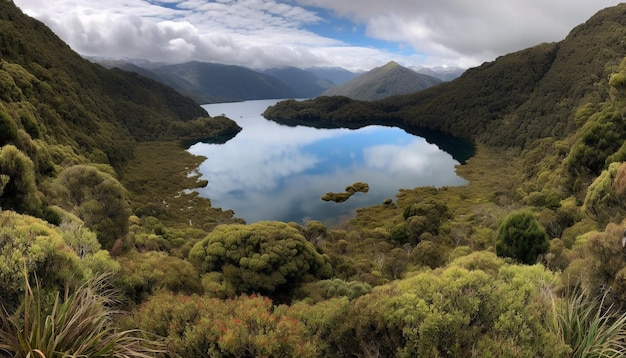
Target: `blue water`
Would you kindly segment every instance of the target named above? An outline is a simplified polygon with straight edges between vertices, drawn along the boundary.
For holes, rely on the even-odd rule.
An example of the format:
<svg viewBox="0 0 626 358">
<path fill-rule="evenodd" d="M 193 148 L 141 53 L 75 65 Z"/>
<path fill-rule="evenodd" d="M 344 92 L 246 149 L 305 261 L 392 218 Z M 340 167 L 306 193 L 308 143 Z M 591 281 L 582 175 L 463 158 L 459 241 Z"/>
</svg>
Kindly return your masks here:
<svg viewBox="0 0 626 358">
<path fill-rule="evenodd" d="M 356 130 L 344 129 L 319 129 L 301 126 L 295 127 L 283 126 L 267 120 L 260 115 L 263 111 L 278 100 L 259 100 L 233 103 L 212 104 L 203 106 L 212 116 L 223 114 L 236 121 L 243 129 L 237 136 L 223 144 L 196 143 L 188 149 L 191 153 L 208 157 L 199 168 L 202 178 L 208 180 L 208 185 L 198 190 L 201 196 L 209 198 L 213 207 L 235 210 L 235 215 L 251 223 L 264 220 L 293 221 L 300 223 L 304 218 L 318 219 L 330 227 L 354 216 L 356 209 L 382 203 L 385 198 L 394 198 L 400 188 L 412 188 L 422 186 L 450 186 L 463 185 L 467 182 L 455 174 L 454 166 L 459 164 L 452 156 L 421 138 L 407 133 L 401 129 L 381 126 L 370 126 Z M 328 192 L 343 192 L 346 186 L 358 181 L 369 183 L 369 193 L 357 193 L 343 203 L 321 201 L 321 196 Z"/>
</svg>

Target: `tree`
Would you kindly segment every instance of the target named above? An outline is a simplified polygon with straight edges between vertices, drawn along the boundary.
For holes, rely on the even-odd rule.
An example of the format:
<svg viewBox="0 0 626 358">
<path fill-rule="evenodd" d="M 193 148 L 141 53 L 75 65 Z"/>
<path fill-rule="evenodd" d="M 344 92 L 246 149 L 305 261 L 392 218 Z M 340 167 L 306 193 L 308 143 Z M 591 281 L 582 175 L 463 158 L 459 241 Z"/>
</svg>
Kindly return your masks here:
<svg viewBox="0 0 626 358">
<path fill-rule="evenodd" d="M 260 222 L 248 226 L 237 224 L 219 226 L 204 239 L 194 245 L 190 253 L 190 259 L 199 269 L 201 273 L 216 271 L 221 273 L 226 281 L 233 286 L 238 293 L 259 293 L 275 297 L 288 297 L 292 290 L 306 280 L 313 278 L 328 278 L 333 273 L 327 257 L 319 254 L 297 229 L 281 222 Z"/>
<path fill-rule="evenodd" d="M 518 211 L 508 215 L 500 225 L 498 229 L 496 243 L 496 252 L 498 256 L 505 257 L 511 257 L 525 264 L 532 264 L 536 262 L 539 255 L 547 252 L 549 245 L 549 241 L 546 237 L 546 233 L 533 214 L 527 211 Z"/>
</svg>

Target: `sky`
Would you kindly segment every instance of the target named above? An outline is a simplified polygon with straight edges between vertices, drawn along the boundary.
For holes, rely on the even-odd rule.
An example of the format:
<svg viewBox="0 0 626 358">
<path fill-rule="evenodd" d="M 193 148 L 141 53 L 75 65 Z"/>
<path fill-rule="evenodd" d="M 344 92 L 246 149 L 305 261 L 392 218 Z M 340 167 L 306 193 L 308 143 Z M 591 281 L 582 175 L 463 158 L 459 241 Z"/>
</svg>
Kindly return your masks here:
<svg viewBox="0 0 626 358">
<path fill-rule="evenodd" d="M 239 65 L 257 69 L 291 66 L 303 68 L 315 66 L 337 66 L 352 70 L 368 70 L 393 60 L 407 67 L 473 67 L 502 55 L 546 42 L 560 41 L 576 26 L 606 7 L 616 5 L 618 1 L 596 0 L 260 0 L 13 0 L 25 13 L 42 21 L 77 52 L 86 56 L 143 59 L 156 62 L 177 63 L 197 61 Z"/>
</svg>

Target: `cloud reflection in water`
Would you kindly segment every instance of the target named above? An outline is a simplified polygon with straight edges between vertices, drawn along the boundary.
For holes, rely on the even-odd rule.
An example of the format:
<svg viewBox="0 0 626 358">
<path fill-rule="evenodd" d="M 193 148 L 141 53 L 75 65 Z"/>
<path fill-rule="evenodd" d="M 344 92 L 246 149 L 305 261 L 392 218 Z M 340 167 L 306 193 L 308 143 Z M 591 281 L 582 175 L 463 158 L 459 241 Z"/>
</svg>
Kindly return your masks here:
<svg viewBox="0 0 626 358">
<path fill-rule="evenodd" d="M 213 206 L 234 210 L 236 215 L 250 223 L 263 220 L 300 221 L 305 217 L 322 221 L 329 225 L 353 216 L 355 209 L 380 203 L 387 197 L 394 198 L 400 188 L 411 188 L 419 186 L 441 186 L 462 185 L 467 182 L 455 174 L 454 166 L 458 164 L 451 156 L 423 139 L 409 134 L 398 128 L 371 126 L 357 130 L 339 129 L 322 129 L 282 126 L 266 120 L 260 114 L 276 100 L 265 100 L 204 106 L 212 115 L 223 113 L 235 120 L 243 129 L 236 137 L 224 144 L 197 143 L 189 149 L 190 153 L 206 156 L 207 160 L 198 167 L 203 179 L 209 180 L 207 187 L 198 189 L 201 195 L 211 199 Z M 367 194 L 358 193 L 343 203 L 325 202 L 320 199 L 325 192 L 342 192 L 346 186 L 358 181 L 367 182 L 371 188 Z"/>
</svg>

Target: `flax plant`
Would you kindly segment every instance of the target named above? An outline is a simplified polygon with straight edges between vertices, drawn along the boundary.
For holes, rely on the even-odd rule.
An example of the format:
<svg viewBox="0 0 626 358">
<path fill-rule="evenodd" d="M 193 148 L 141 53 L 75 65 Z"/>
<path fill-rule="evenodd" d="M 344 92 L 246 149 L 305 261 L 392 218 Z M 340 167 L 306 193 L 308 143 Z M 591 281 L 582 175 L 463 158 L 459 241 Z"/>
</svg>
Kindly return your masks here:
<svg viewBox="0 0 626 358">
<path fill-rule="evenodd" d="M 101 290 L 103 285 L 103 276 L 85 283 L 70 294 L 61 295 L 57 293 L 51 308 L 46 308 L 45 295 L 38 287 L 34 290 L 27 281 L 25 285 L 24 302 L 11 315 L 3 306 L 0 312 L 0 357 L 31 358 L 74 357 L 117 357 L 121 358 L 142 357 L 152 357 L 163 352 L 161 343 L 138 337 L 139 331 L 133 330 L 117 331 L 113 319 L 118 312 L 111 308 L 113 302 L 109 292 Z"/>
<path fill-rule="evenodd" d="M 554 331 L 572 350 L 571 357 L 576 358 L 581 357 L 622 357 L 626 355 L 626 313 L 620 312 L 614 305 L 604 306 L 606 294 L 601 299 L 591 298 L 585 291 L 562 299 L 553 298 L 552 303 L 553 319 L 550 326 Z"/>
</svg>

